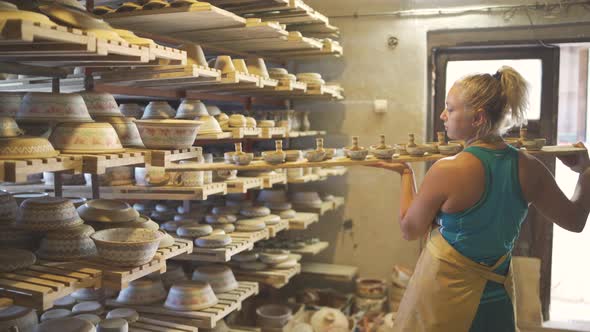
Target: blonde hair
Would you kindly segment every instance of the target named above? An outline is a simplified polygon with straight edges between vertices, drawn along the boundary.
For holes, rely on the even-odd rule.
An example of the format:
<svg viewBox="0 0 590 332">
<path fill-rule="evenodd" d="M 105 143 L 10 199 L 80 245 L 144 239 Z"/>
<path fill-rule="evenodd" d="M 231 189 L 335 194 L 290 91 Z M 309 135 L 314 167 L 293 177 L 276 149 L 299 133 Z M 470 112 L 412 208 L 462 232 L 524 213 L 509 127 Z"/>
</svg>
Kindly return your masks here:
<svg viewBox="0 0 590 332">
<path fill-rule="evenodd" d="M 527 123 L 526 112 L 528 108 L 528 92 L 529 84 L 516 70 L 508 66 L 502 66 L 494 75 L 486 74 L 475 74 L 464 77 L 455 83 L 461 87 L 463 100 L 466 106 L 473 110 L 483 109 L 486 114 L 484 124 L 478 128 L 476 140 L 493 135 L 503 135 L 506 131 L 515 126 L 520 126 Z"/>
</svg>

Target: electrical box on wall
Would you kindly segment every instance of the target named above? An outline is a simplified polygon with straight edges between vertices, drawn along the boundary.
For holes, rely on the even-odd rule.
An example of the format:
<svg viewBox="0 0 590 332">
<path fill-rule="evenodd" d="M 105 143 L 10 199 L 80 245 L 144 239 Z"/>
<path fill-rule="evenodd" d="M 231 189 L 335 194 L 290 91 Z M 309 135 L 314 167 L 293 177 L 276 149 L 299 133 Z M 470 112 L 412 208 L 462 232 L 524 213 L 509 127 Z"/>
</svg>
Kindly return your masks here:
<svg viewBox="0 0 590 332">
<path fill-rule="evenodd" d="M 375 99 L 373 102 L 373 109 L 375 113 L 386 113 L 387 111 L 388 105 L 388 101 L 385 99 Z"/>
</svg>

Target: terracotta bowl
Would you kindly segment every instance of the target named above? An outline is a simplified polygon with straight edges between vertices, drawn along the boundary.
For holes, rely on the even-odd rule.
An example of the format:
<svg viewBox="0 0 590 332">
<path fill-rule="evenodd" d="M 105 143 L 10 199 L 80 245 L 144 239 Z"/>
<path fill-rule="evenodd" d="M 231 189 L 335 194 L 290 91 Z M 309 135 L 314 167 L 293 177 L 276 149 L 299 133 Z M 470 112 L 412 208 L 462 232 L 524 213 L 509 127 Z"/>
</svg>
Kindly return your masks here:
<svg viewBox="0 0 590 332">
<path fill-rule="evenodd" d="M 53 197 L 44 197 L 40 198 L 31 198 L 26 200 L 22 203 L 17 217 L 16 224 L 19 228 L 34 231 L 45 231 L 58 230 L 79 225 L 83 223 L 78 214 L 73 204 L 69 199 Z"/>
<path fill-rule="evenodd" d="M 0 159 L 21 159 L 44 158 L 54 157 L 58 155 L 58 151 L 56 151 L 51 143 L 45 138 L 38 137 L 18 136 L 20 137 L 0 138 Z"/>
<path fill-rule="evenodd" d="M 127 117 L 140 118 L 141 118 L 144 112 L 144 108 L 141 105 L 133 103 L 124 103 L 119 105 L 119 109 L 122 114 Z"/>
<path fill-rule="evenodd" d="M 142 140 L 144 144 L 147 148 L 158 149 L 172 149 L 187 148 L 192 146 L 198 133 L 199 128 L 202 123 L 201 121 L 183 120 L 135 120 Z"/>
<path fill-rule="evenodd" d="M 120 141 L 123 147 L 128 147 L 143 148 L 144 146 L 142 141 L 138 130 L 133 118 L 118 116 L 117 117 L 113 116 L 107 117 L 97 116 L 95 120 L 102 122 L 110 123 L 115 130 Z"/>
<path fill-rule="evenodd" d="M 192 311 L 201 310 L 216 305 L 218 300 L 209 284 L 207 283 L 196 281 L 186 281 L 173 285 L 168 294 L 168 296 L 164 305 L 167 309 L 182 311 Z"/>
<path fill-rule="evenodd" d="M 174 117 L 176 112 L 167 102 L 163 101 L 151 101 L 145 108 L 143 113 L 142 120 L 151 119 L 169 119 Z"/>
<path fill-rule="evenodd" d="M 140 214 L 127 203 L 119 200 L 101 199 L 95 199 L 87 202 L 78 208 L 77 210 L 81 218 L 86 221 L 97 222 L 109 222 L 116 223 L 136 221 Z"/>
<path fill-rule="evenodd" d="M 18 112 L 23 99 L 24 93 L 10 92 L 0 92 L 0 116 L 6 116 L 14 118 Z"/>
<path fill-rule="evenodd" d="M 124 115 L 120 112 L 119 108 L 115 99 L 112 95 L 108 93 L 98 92 L 82 92 L 81 95 L 85 103 L 89 113 L 93 118 L 99 116 L 106 116 L 123 117 Z"/>
<path fill-rule="evenodd" d="M 232 291 L 238 287 L 238 283 L 235 278 L 231 269 L 224 265 L 208 265 L 204 266 L 198 267 L 193 271 L 192 280 L 206 282 L 210 284 L 213 290 L 216 294 Z"/>
<path fill-rule="evenodd" d="M 116 300 L 117 302 L 129 305 L 146 305 L 163 302 L 166 299 L 167 293 L 162 280 L 158 277 L 149 276 L 130 282 L 128 287 L 120 291 Z"/>
<path fill-rule="evenodd" d="M 44 122 L 48 121 L 63 122 L 93 122 L 89 114 L 84 100 L 80 94 L 70 94 L 38 92 L 30 92 L 24 95 L 20 108 L 16 116 L 17 121 L 30 122 Z"/>
<path fill-rule="evenodd" d="M 35 253 L 41 258 L 51 260 L 73 260 L 96 255 L 97 251 L 94 242 L 90 239 L 90 235 L 94 233 L 94 229 L 88 225 L 83 224 L 78 226 L 68 228 L 48 233 L 41 241 L 40 249 Z"/>
<path fill-rule="evenodd" d="M 180 119 L 187 119 L 192 120 L 198 117 L 207 116 L 209 115 L 207 109 L 205 105 L 201 100 L 195 99 L 186 99 L 185 97 L 182 101 L 177 110 L 175 118 Z"/>
<path fill-rule="evenodd" d="M 73 123 L 60 123 L 53 131 L 49 139 L 55 148 L 59 150 L 63 153 L 86 153 L 90 154 L 111 153 L 123 152 L 124 150 L 114 128 L 108 123 L 101 122 L 91 123 Z"/>
<path fill-rule="evenodd" d="M 140 228 L 115 228 L 111 229 L 99 231 L 90 236 L 94 241 L 98 251 L 98 255 L 107 263 L 117 266 L 137 266 L 145 264 L 151 261 L 155 255 L 160 241 L 163 236 L 161 232 Z"/>
</svg>

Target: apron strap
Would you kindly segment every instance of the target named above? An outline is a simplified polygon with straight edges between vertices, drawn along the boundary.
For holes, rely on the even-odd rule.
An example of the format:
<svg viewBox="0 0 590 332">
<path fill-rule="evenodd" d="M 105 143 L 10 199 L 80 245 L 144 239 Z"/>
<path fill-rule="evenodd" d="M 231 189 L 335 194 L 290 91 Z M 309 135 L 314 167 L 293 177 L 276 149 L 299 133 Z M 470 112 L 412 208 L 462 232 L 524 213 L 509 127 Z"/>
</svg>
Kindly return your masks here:
<svg viewBox="0 0 590 332">
<path fill-rule="evenodd" d="M 468 269 L 476 273 L 486 280 L 492 281 L 500 284 L 504 284 L 506 280 L 506 276 L 501 275 L 492 271 L 503 263 L 507 259 L 508 254 L 503 256 L 491 267 L 479 264 L 461 254 L 447 242 L 437 228 L 434 228 L 430 234 L 430 238 L 427 244 L 427 248 L 431 253 L 431 254 L 439 259 L 459 266 L 462 268 Z"/>
</svg>

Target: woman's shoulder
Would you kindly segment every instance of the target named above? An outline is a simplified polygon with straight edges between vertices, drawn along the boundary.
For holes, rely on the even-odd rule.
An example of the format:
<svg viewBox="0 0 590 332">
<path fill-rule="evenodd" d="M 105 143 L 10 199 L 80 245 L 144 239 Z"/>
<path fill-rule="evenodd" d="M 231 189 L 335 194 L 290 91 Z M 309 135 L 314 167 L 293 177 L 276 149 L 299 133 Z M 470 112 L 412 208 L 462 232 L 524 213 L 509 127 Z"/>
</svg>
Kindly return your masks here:
<svg viewBox="0 0 590 332">
<path fill-rule="evenodd" d="M 479 159 L 472 154 L 467 152 L 460 152 L 458 154 L 440 159 L 433 164 L 429 171 L 436 172 L 440 176 L 465 176 L 474 175 L 473 172 L 478 174 L 483 172 L 483 167 Z"/>
</svg>

